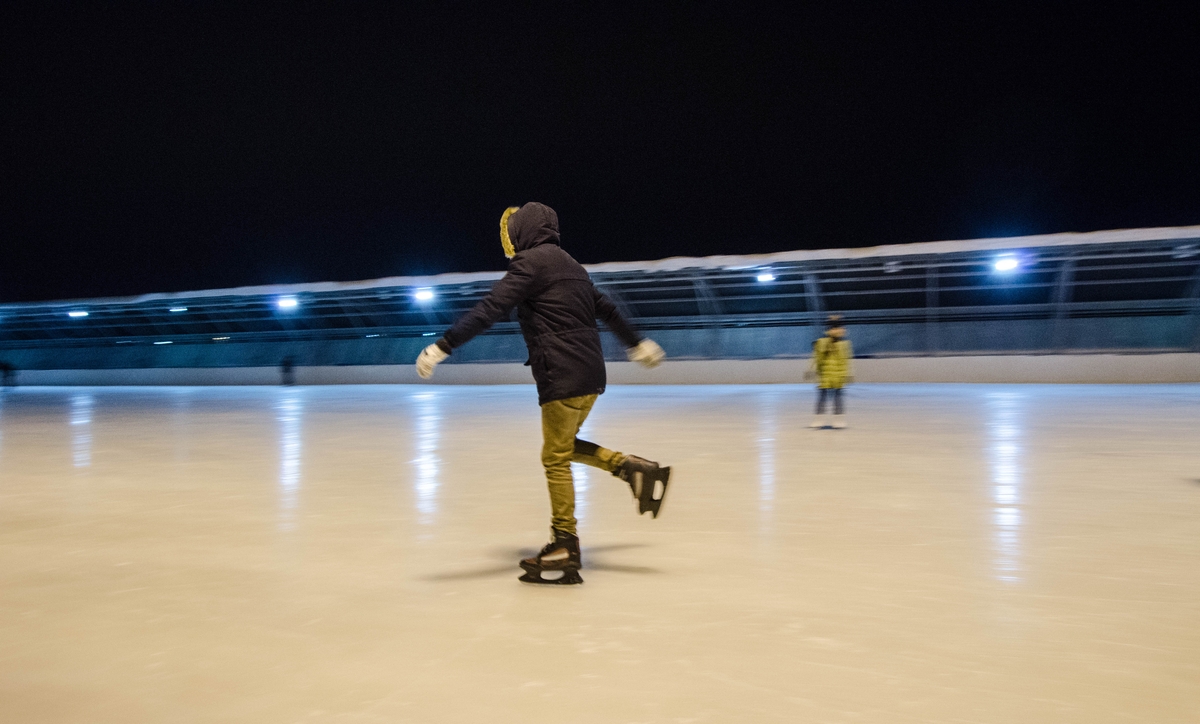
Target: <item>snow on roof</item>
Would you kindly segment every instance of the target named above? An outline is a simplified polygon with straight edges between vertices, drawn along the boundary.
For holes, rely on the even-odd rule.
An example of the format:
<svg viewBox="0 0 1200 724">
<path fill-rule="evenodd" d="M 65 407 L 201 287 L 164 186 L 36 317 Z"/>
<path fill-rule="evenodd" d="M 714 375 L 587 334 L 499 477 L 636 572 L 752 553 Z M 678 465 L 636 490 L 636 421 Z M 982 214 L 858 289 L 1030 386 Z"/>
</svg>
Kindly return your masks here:
<svg viewBox="0 0 1200 724">
<path fill-rule="evenodd" d="M 584 265 L 590 273 L 612 273 L 646 271 L 675 271 L 687 269 L 723 269 L 760 267 L 778 263 L 835 259 L 857 259 L 1053 247 L 1092 244 L 1200 240 L 1200 226 L 1186 226 L 1046 234 L 1025 236 L 927 242 L 844 249 L 805 250 L 753 255 L 723 255 L 703 257 L 673 257 L 652 261 L 612 262 Z M 171 293 L 152 293 L 129 297 L 42 302 L 30 304 L 3 304 L 0 308 L 39 306 L 67 306 L 85 303 L 127 304 L 226 296 L 262 296 L 347 291 L 392 287 L 418 288 L 486 282 L 500 279 L 505 272 L 449 273 L 430 276 L 392 277 L 350 282 L 324 282 L 278 285 L 265 285 Z"/>
</svg>

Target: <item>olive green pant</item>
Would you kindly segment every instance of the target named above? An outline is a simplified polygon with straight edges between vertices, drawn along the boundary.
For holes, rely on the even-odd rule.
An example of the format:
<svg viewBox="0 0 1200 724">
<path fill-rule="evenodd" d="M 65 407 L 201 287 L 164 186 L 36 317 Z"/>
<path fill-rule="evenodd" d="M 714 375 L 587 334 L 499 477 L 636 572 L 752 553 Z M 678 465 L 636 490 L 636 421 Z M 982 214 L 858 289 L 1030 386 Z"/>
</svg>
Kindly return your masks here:
<svg viewBox="0 0 1200 724">
<path fill-rule="evenodd" d="M 542 461 L 547 479 L 552 510 L 552 528 L 576 535 L 575 500 L 571 463 L 578 462 L 610 472 L 614 472 L 626 458 L 624 454 L 606 449 L 576 437 L 599 395 L 593 394 L 548 402 L 541 406 L 543 435 Z"/>
</svg>

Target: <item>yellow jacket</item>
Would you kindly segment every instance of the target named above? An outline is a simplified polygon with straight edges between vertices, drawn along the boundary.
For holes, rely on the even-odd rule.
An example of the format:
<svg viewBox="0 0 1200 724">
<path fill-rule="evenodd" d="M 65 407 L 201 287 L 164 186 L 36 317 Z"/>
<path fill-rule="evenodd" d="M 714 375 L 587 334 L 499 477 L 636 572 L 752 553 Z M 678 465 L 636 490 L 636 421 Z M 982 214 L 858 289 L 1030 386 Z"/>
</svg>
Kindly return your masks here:
<svg viewBox="0 0 1200 724">
<path fill-rule="evenodd" d="M 841 388 L 849 381 L 853 374 L 851 362 L 853 355 L 851 343 L 847 339 L 835 340 L 827 335 L 816 341 L 813 346 L 813 355 L 809 370 L 816 374 L 819 382 L 818 387 L 824 389 Z"/>
</svg>

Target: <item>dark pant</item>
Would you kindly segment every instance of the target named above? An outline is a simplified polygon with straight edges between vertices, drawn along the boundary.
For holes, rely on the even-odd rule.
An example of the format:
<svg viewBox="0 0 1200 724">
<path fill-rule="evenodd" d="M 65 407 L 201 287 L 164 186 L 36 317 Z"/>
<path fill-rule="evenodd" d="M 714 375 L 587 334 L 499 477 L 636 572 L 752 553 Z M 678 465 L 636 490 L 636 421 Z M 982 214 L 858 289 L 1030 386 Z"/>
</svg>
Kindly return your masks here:
<svg viewBox="0 0 1200 724">
<path fill-rule="evenodd" d="M 827 397 L 832 397 L 832 403 L 834 414 L 843 414 L 844 410 L 843 401 L 843 388 L 820 388 L 818 399 L 816 405 L 816 414 L 819 415 L 824 413 Z"/>
</svg>

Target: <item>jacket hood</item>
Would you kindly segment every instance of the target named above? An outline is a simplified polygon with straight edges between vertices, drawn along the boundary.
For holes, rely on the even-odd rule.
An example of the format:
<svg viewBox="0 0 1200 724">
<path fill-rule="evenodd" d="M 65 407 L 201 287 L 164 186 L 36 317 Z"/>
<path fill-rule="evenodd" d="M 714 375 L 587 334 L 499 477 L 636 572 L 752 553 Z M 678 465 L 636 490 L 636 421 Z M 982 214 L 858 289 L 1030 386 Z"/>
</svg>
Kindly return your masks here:
<svg viewBox="0 0 1200 724">
<path fill-rule="evenodd" d="M 507 230 L 514 252 L 518 253 L 546 243 L 560 244 L 558 217 L 553 209 L 541 203 L 529 202 L 507 216 Z"/>
</svg>

